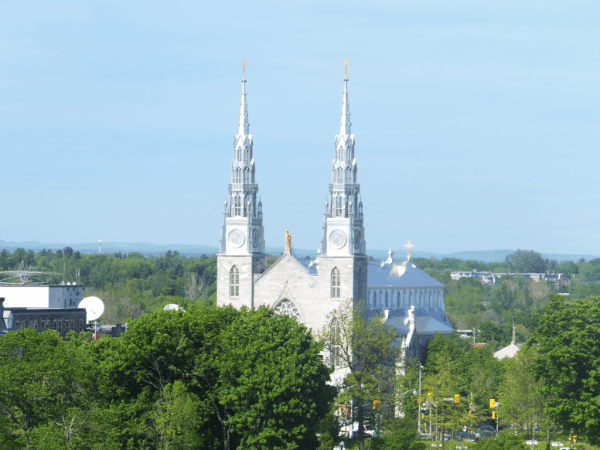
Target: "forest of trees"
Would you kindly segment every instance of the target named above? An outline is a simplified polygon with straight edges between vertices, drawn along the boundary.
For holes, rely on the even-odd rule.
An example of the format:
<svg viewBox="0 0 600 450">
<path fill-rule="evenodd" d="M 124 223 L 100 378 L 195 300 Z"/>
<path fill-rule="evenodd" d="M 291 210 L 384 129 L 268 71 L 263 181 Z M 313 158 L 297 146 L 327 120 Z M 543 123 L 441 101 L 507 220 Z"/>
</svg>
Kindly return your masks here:
<svg viewBox="0 0 600 450">
<path fill-rule="evenodd" d="M 129 330 L 120 340 L 107 337 L 92 343 L 90 333 L 72 334 L 65 341 L 51 329 L 42 333 L 27 329 L 10 333 L 0 340 L 0 445 L 4 448 L 93 449 L 116 448 L 180 449 L 189 448 L 311 448 L 329 450 L 342 439 L 338 434 L 343 421 L 339 411 L 349 395 L 363 400 L 356 413 L 378 427 L 380 436 L 363 442 L 346 442 L 377 450 L 412 450 L 425 448 L 425 443 L 416 439 L 417 397 L 405 394 L 401 402 L 406 418 L 398 419 L 389 405 L 399 404 L 392 394 L 419 389 L 419 364 L 408 363 L 401 377 L 381 369 L 396 356 L 381 351 L 396 335 L 349 313 L 338 316 L 354 322 L 345 331 L 352 341 L 344 354 L 339 335 L 316 333 L 320 339 L 288 317 L 274 316 L 267 308 L 251 311 L 215 307 L 216 257 L 185 257 L 171 251 L 157 258 L 133 254 L 84 255 L 67 248 L 57 251 L 0 253 L 0 269 L 15 271 L 23 260 L 30 270 L 46 271 L 52 283 L 77 281 L 85 286 L 85 295 L 100 295 L 110 311 L 102 320 L 129 321 Z M 455 323 L 478 327 L 478 340 L 489 344 L 475 347 L 469 339 L 437 336 L 430 341 L 422 370 L 422 398 L 434 412 L 439 438 L 465 426 L 473 428 L 492 420 L 489 398 L 500 402 L 500 429 L 513 430 L 494 441 L 482 439 L 475 448 L 523 448 L 524 438 L 540 426 L 547 442 L 575 433 L 596 444 L 599 440 L 600 399 L 596 373 L 600 358 L 600 297 L 589 296 L 600 291 L 599 281 L 589 278 L 596 261 L 572 263 L 577 270 L 565 290 L 569 297 L 555 295 L 553 285 L 516 278 L 501 279 L 497 287 L 483 286 L 475 279 L 449 280 L 449 270 L 491 269 L 479 262 L 412 260 L 445 283 L 446 311 Z M 351 367 L 350 375 L 338 389 L 326 383 L 330 369 L 319 353 L 323 347 Z M 528 342 L 514 359 L 495 360 L 493 352 L 510 341 L 513 315 L 517 324 L 517 341 Z M 187 312 L 161 311 L 165 303 L 180 303 Z M 427 431 L 434 417 L 423 415 L 422 431 Z M 462 400 L 457 403 L 443 401 L 456 395 Z"/>
</svg>

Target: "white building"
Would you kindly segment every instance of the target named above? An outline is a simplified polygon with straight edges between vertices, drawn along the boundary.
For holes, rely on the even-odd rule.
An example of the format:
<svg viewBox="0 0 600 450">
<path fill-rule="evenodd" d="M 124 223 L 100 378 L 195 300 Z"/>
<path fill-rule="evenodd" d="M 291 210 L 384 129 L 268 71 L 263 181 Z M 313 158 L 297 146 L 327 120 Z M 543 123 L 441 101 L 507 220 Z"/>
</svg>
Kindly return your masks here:
<svg viewBox="0 0 600 450">
<path fill-rule="evenodd" d="M 291 316 L 312 329 L 319 330 L 332 324 L 331 312 L 340 307 L 342 301 L 350 298 L 366 302 L 369 314 L 384 313 L 387 321 L 395 326 L 403 337 L 405 347 L 409 347 L 411 337 L 416 333 L 451 332 L 452 328 L 444 314 L 443 285 L 409 262 L 394 263 L 390 258 L 382 263 L 367 262 L 363 207 L 358 180 L 358 167 L 355 155 L 355 140 L 351 130 L 348 94 L 348 79 L 344 78 L 344 86 L 340 129 L 335 138 L 335 151 L 328 200 L 325 204 L 321 242 L 315 261 L 299 260 L 293 255 L 290 235 L 286 233 L 286 247 L 282 256 L 268 269 L 266 263 L 262 205 L 258 197 L 252 136 L 249 131 L 245 84 L 245 76 L 242 80 L 242 92 L 239 128 L 234 140 L 234 150 L 229 188 L 229 199 L 225 202 L 219 254 L 217 258 L 217 304 L 221 306 L 230 304 L 238 308 L 268 306 L 277 313 Z"/>
<path fill-rule="evenodd" d="M 0 298 L 5 298 L 4 306 L 7 308 L 59 308 L 65 309 L 76 308 L 82 299 L 83 286 L 65 284 L 57 285 L 24 285 L 16 284 L 12 286 L 4 284 L 0 286 Z"/>
</svg>

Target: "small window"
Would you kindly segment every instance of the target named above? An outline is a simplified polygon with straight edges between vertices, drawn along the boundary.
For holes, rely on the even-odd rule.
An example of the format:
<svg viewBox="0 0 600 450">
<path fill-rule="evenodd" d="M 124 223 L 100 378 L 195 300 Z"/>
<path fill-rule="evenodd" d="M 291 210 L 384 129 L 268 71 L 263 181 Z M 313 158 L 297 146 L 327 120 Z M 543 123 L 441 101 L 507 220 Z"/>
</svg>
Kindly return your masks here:
<svg viewBox="0 0 600 450">
<path fill-rule="evenodd" d="M 236 266 L 233 266 L 230 271 L 230 297 L 239 297 L 239 272 Z"/>
<path fill-rule="evenodd" d="M 340 298 L 340 289 L 341 285 L 340 274 L 338 267 L 334 267 L 331 274 L 331 297 L 334 298 Z"/>
</svg>

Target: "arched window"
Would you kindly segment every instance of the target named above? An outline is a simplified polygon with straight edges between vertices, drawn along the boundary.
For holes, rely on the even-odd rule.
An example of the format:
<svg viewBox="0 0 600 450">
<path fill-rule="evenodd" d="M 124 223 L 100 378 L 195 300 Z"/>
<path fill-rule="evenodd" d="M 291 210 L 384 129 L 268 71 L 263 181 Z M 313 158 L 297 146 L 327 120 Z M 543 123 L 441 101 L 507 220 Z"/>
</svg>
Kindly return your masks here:
<svg viewBox="0 0 600 450">
<path fill-rule="evenodd" d="M 240 168 L 239 167 L 236 171 L 236 176 L 235 183 L 240 184 L 242 183 L 242 172 Z"/>
<path fill-rule="evenodd" d="M 334 368 L 338 368 L 343 366 L 342 349 L 342 336 L 340 323 L 338 318 L 334 318 L 330 324 L 330 365 Z"/>
<path fill-rule="evenodd" d="M 288 299 L 284 298 L 278 303 L 277 303 L 273 309 L 274 313 L 280 315 L 285 315 L 289 317 L 294 318 L 296 321 L 301 322 L 300 314 L 298 309 L 294 303 Z"/>
<path fill-rule="evenodd" d="M 234 211 L 234 215 L 239 216 L 242 214 L 241 201 L 240 197 L 238 196 L 236 196 L 234 202 L 235 207 Z"/>
<path fill-rule="evenodd" d="M 331 298 L 340 298 L 340 289 L 341 285 L 340 274 L 338 267 L 334 267 L 331 273 Z"/>
<path fill-rule="evenodd" d="M 231 268 L 230 273 L 230 297 L 239 297 L 239 272 L 236 266 L 235 265 Z"/>
</svg>

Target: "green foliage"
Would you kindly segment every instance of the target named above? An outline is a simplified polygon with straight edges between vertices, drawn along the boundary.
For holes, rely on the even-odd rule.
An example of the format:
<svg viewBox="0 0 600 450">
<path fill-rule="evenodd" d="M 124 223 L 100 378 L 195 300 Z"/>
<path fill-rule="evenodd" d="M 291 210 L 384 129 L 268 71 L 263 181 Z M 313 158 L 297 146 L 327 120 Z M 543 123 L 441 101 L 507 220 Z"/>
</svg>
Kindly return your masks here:
<svg viewBox="0 0 600 450">
<path fill-rule="evenodd" d="M 392 345 L 397 339 L 395 330 L 385 325 L 381 318 L 366 319 L 363 303 L 355 303 L 349 298 L 330 314 L 329 319 L 337 324 L 336 328 L 325 326 L 319 334 L 319 339 L 322 343 L 331 365 L 347 368 L 348 372 L 339 388 L 344 390 L 339 399 L 341 403 L 348 399 L 353 399 L 355 408 L 354 419 L 358 424 L 359 448 L 363 450 L 365 443 L 364 423 L 369 419 L 373 425 L 393 415 L 397 400 L 396 365 L 400 350 L 398 345 Z"/>
<path fill-rule="evenodd" d="M 531 343 L 537 345 L 538 354 L 532 368 L 535 380 L 543 384 L 540 391 L 546 402 L 546 408 L 551 418 L 565 430 L 574 430 L 575 434 L 588 436 L 591 442 L 597 443 L 600 439 L 600 383 L 598 383 L 598 368 L 600 364 L 600 297 L 591 297 L 585 300 L 576 300 L 570 304 L 562 297 L 557 295 L 550 298 L 550 305 L 540 319 L 540 326 L 534 331 Z"/>
<path fill-rule="evenodd" d="M 319 423 L 330 409 L 335 389 L 327 385 L 330 370 L 323 365 L 320 356 L 321 345 L 313 340 L 306 328 L 287 316 L 277 316 L 266 308 L 240 311 L 228 308 L 191 308 L 187 311 L 161 311 L 145 315 L 129 324 L 129 330 L 119 339 L 105 338 L 92 342 L 89 333 L 70 333 L 66 342 L 53 329 L 41 333 L 28 329 L 12 332 L 0 339 L 0 441 L 2 448 L 19 449 L 103 450 L 108 449 L 219 449 L 252 448 L 285 449 L 316 448 Z"/>
<path fill-rule="evenodd" d="M 76 281 L 85 286 L 84 296 L 99 296 L 106 304 L 105 314 L 100 320 L 106 323 L 122 323 L 130 319 L 135 319 L 153 310 L 161 308 L 168 303 L 178 304 L 184 308 L 198 306 L 215 306 L 212 298 L 216 292 L 216 256 L 206 256 L 187 258 L 176 252 L 170 251 L 159 257 L 146 257 L 134 251 L 128 255 L 116 254 L 84 255 L 68 247 L 56 252 L 44 250 L 36 254 L 19 248 L 11 254 L 4 249 L 0 254 L 0 270 L 17 270 L 22 260 L 26 262 L 30 270 L 44 271 L 50 274 L 50 283 L 58 284 L 63 281 L 70 282 Z M 76 279 L 76 271 L 79 270 L 80 277 Z M 45 280 L 48 276 L 39 276 Z"/>
<path fill-rule="evenodd" d="M 519 250 L 514 253 L 506 256 L 505 265 L 508 266 L 511 271 L 515 271 L 521 273 L 542 273 L 549 269 L 549 261 L 542 258 L 541 254 L 532 250 Z"/>
<path fill-rule="evenodd" d="M 501 433 L 497 438 L 493 437 L 483 439 L 479 441 L 475 447 L 478 450 L 527 450 L 531 447 L 527 446 L 522 438 L 509 432 Z"/>
<path fill-rule="evenodd" d="M 425 443 L 417 439 L 417 435 L 416 431 L 417 425 L 413 419 L 406 417 L 404 418 L 395 418 L 386 423 L 383 434 L 372 439 L 370 448 L 374 450 L 425 450 L 427 447 Z"/>
</svg>

